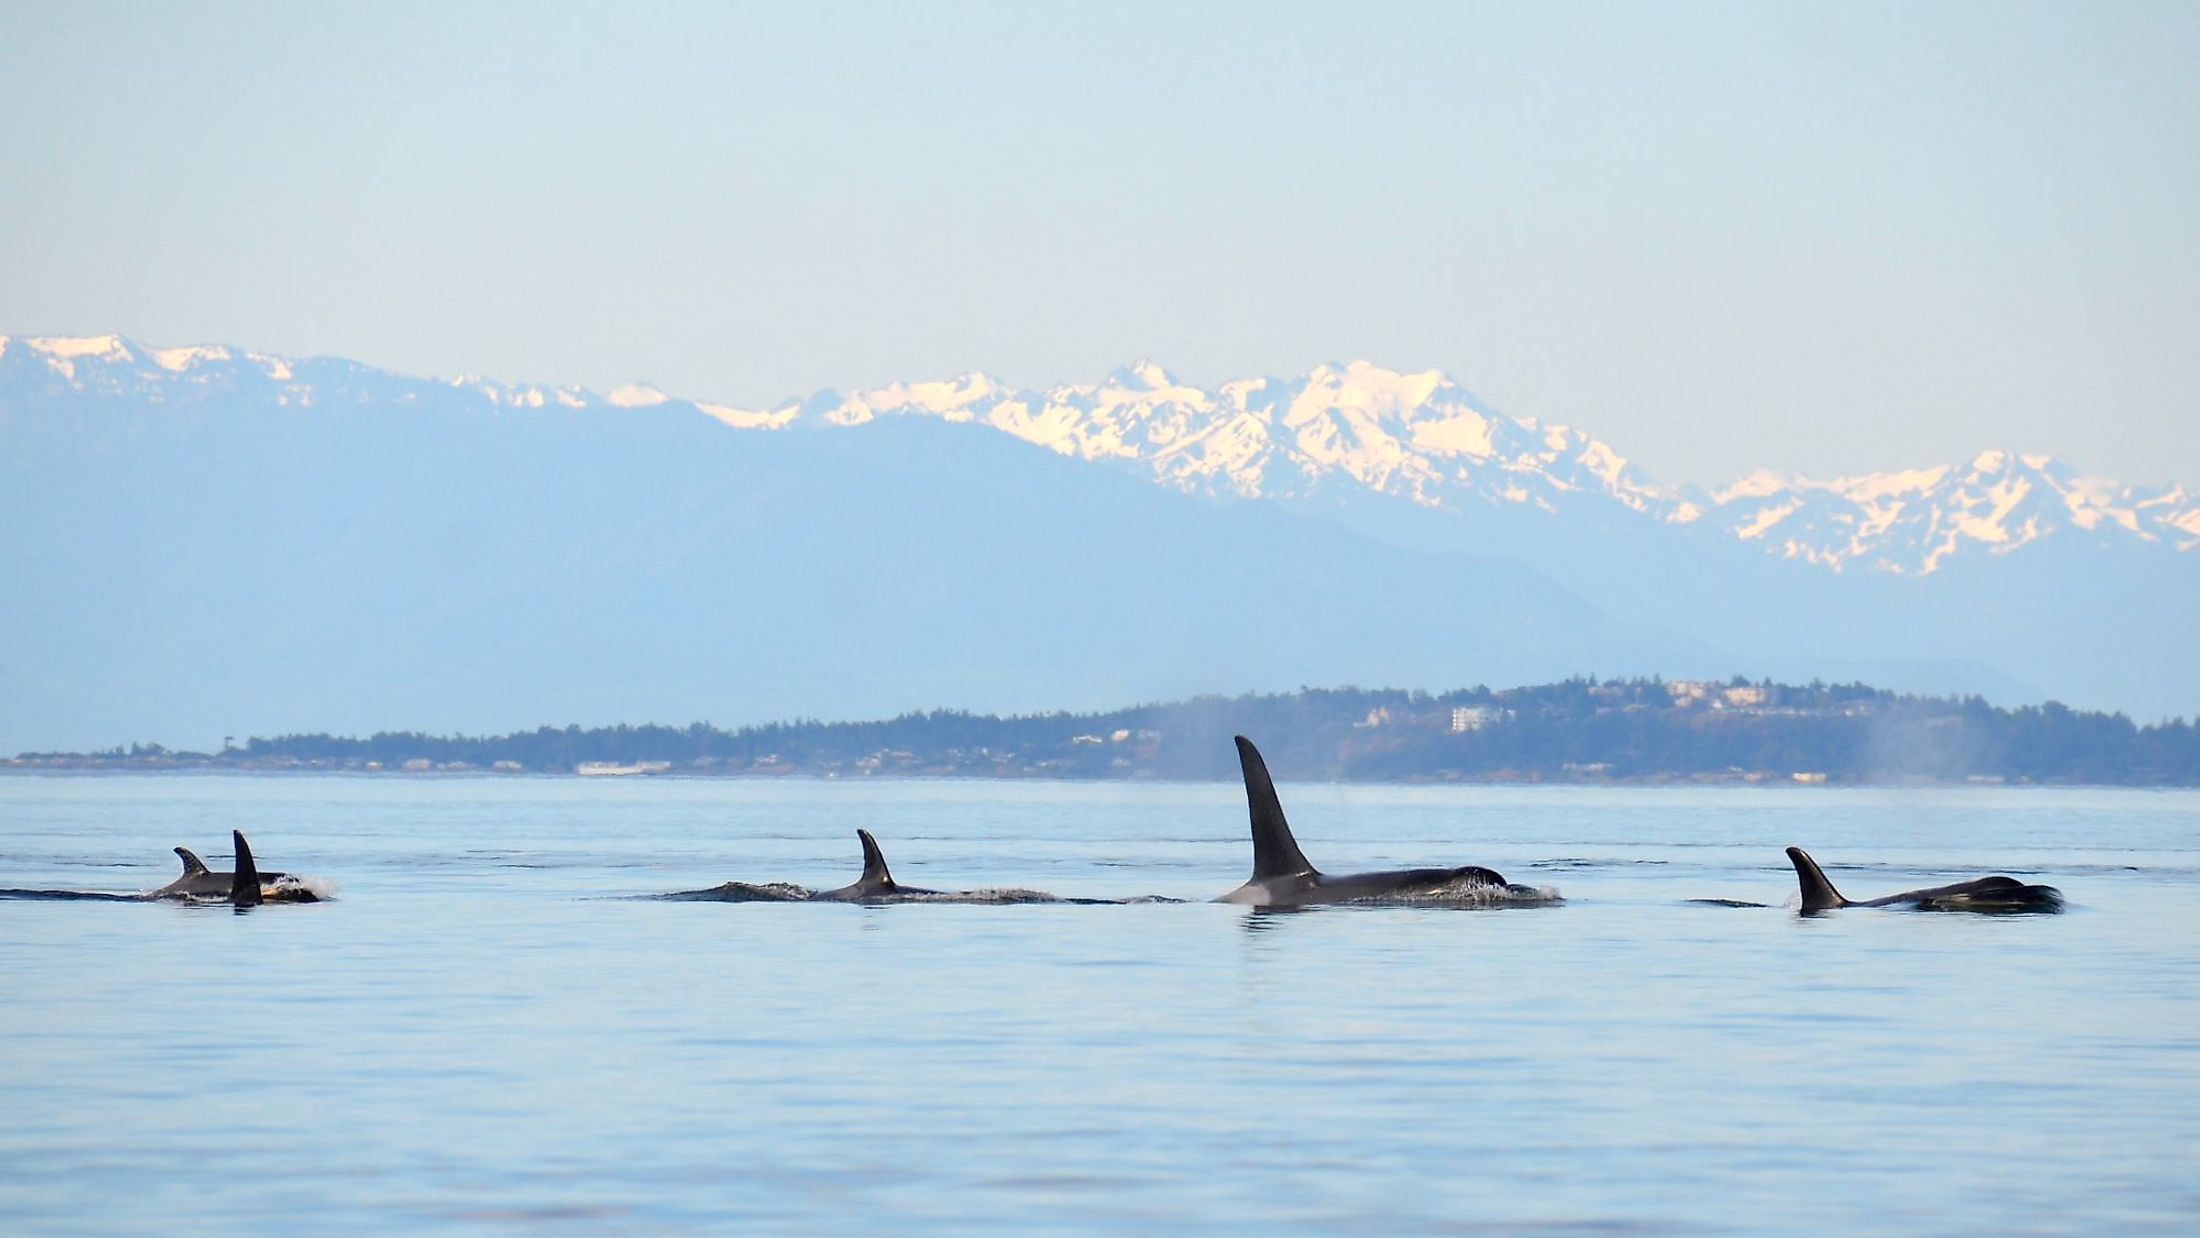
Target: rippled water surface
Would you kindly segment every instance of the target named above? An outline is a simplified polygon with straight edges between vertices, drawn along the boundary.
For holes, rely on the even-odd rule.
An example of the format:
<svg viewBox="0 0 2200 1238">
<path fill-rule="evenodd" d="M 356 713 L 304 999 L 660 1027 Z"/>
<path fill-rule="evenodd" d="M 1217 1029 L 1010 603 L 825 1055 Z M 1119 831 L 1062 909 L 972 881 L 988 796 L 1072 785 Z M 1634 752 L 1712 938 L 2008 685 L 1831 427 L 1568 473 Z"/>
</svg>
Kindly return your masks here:
<svg viewBox="0 0 2200 1238">
<path fill-rule="evenodd" d="M 142 890 L 171 880 L 178 843 L 225 867 L 231 827 L 246 830 L 262 865 L 333 881 L 336 902 L 252 909 L 0 900 L 0 1228 L 559 1226 L 595 1230 L 915 1226 L 1455 1228 L 2029 1230 L 2200 1225 L 2200 794 L 2077 790 L 1282 788 L 1304 849 L 1326 870 L 1476 862 L 1567 896 L 1543 910 L 1332 909 L 1284 915 L 1209 904 L 981 906 L 673 903 L 627 898 L 745 879 L 837 887 L 859 870 L 854 828 L 871 828 L 903 883 L 941 888 L 1029 885 L 1064 895 L 1215 897 L 1250 869 L 1242 795 L 1236 786 L 178 776 L 0 777 L 0 887 Z M 1806 845 L 1853 897 L 2002 871 L 2063 888 L 2066 915 L 2000 917 L 1856 910 L 1802 919 L 1782 845 Z M 1695 897 L 1786 903 L 1765 910 L 1700 905 Z"/>
</svg>

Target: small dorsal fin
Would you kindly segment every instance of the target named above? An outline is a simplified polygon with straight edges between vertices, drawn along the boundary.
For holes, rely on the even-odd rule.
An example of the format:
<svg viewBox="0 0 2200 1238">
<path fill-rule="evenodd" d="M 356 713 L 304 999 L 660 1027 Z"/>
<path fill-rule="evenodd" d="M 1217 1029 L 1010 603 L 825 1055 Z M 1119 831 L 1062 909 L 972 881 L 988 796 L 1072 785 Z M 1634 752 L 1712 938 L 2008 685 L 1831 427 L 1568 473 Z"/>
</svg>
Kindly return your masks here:
<svg viewBox="0 0 2200 1238">
<path fill-rule="evenodd" d="M 241 831 L 233 831 L 233 841 L 235 852 L 235 870 L 232 881 L 230 901 L 240 907 L 259 905 L 263 902 L 260 879 L 250 849 Z"/>
<path fill-rule="evenodd" d="M 1239 753 L 1249 808 L 1254 854 L 1253 880 L 1315 873 L 1314 869 L 1300 850 L 1291 832 L 1264 760 L 1250 740 L 1239 735 L 1235 740 Z"/>
<path fill-rule="evenodd" d="M 895 884 L 875 838 L 866 830 L 858 828 L 857 832 L 864 854 L 864 869 L 857 885 L 869 888 L 892 889 Z"/>
<path fill-rule="evenodd" d="M 1790 846 L 1785 851 L 1797 873 L 1802 897 L 1802 909 L 1805 913 L 1850 905 L 1849 901 L 1839 894 L 1817 863 L 1801 848 Z"/>
<path fill-rule="evenodd" d="M 182 862 L 184 877 L 195 876 L 209 873 L 208 868 L 196 854 L 187 848 L 179 847 L 172 848 Z"/>
</svg>

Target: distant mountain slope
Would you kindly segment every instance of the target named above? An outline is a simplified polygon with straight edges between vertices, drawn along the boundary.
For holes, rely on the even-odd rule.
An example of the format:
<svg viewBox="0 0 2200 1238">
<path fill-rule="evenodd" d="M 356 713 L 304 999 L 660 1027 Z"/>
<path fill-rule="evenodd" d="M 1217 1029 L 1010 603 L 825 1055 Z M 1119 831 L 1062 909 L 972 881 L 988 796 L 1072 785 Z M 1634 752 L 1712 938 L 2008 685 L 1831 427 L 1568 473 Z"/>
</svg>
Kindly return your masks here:
<svg viewBox="0 0 2200 1238">
<path fill-rule="evenodd" d="M 1819 677 L 2020 702 L 2050 697 L 2152 717 L 2200 710 L 2200 662 L 2185 652 L 2200 579 L 2183 492 L 2121 489 L 2013 456 L 1881 482 L 1751 479 L 1716 496 L 1664 490 L 1587 435 L 1487 413 L 1440 375 L 1396 376 L 1361 363 L 1201 392 L 1143 365 L 1089 387 L 1015 394 L 979 378 L 746 410 L 676 399 L 646 386 L 609 392 L 409 377 L 338 359 L 283 358 L 231 348 L 0 337 L 0 747 L 94 747 L 136 738 L 192 743 L 288 730 L 503 729 L 566 721 L 874 715 L 909 708 L 1080 708 L 1131 699 L 1327 684 L 1524 683 L 1579 673 Z"/>
</svg>

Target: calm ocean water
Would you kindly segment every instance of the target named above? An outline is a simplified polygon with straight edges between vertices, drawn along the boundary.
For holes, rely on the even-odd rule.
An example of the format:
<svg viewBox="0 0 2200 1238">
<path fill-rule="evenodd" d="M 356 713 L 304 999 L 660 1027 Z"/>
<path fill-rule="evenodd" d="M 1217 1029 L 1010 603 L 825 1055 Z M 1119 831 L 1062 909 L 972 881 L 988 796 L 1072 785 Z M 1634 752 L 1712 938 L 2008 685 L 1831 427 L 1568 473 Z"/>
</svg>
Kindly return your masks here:
<svg viewBox="0 0 2200 1238">
<path fill-rule="evenodd" d="M 1567 896 L 1559 908 L 1467 911 L 1393 908 L 1259 914 L 1220 905 L 879 907 L 670 903 L 625 898 L 743 879 L 842 885 L 859 868 L 853 828 L 871 828 L 903 883 L 947 888 L 1024 884 L 1068 895 L 1215 897 L 1250 869 L 1242 793 L 1233 785 L 162 776 L 0 776 L 0 886 L 135 890 L 167 882 L 178 843 L 225 867 L 231 827 L 247 832 L 263 865 L 333 881 L 336 902 L 249 910 L 90 902 L 0 902 L 0 1228 L 16 1231 L 294 1226 L 614 1229 L 934 1227 L 1748 1230 L 2191 1230 L 2200 1210 L 2200 793 L 2075 790 L 1282 788 L 1303 846 L 1324 869 L 1478 862 Z M 2066 915 L 1997 917 L 1853 910 L 1822 917 L 1691 904 L 1689 898 L 1795 901 L 1784 844 L 1808 846 L 1847 893 L 1865 896 L 1999 870 L 2062 887 Z"/>
</svg>

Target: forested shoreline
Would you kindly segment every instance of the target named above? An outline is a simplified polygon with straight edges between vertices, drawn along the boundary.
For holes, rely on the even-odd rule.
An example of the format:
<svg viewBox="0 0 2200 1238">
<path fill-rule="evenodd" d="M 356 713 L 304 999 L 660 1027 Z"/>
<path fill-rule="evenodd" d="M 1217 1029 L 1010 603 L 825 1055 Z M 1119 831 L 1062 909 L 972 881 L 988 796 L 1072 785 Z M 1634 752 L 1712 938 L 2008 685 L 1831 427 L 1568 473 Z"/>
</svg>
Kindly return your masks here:
<svg viewBox="0 0 2200 1238">
<path fill-rule="evenodd" d="M 1500 691 L 1478 686 L 1444 693 L 1346 688 L 1194 699 L 1100 712 L 999 716 L 942 710 L 858 723 L 797 720 L 731 729 L 694 724 L 544 727 L 495 737 L 385 732 L 362 738 L 309 734 L 250 739 L 207 754 L 139 743 L 95 753 L 28 753 L 7 763 L 18 768 L 183 768 L 435 773 L 526 773 L 1211 779 L 1235 776 L 1231 734 L 1252 735 L 1286 779 L 1387 781 L 2022 782 L 2151 785 L 2200 785 L 2200 731 L 2183 718 L 2142 726 L 2119 714 L 2078 711 L 2054 703 L 2002 709 L 1980 699 L 1905 695 L 1857 684 L 1582 679 Z"/>
</svg>

